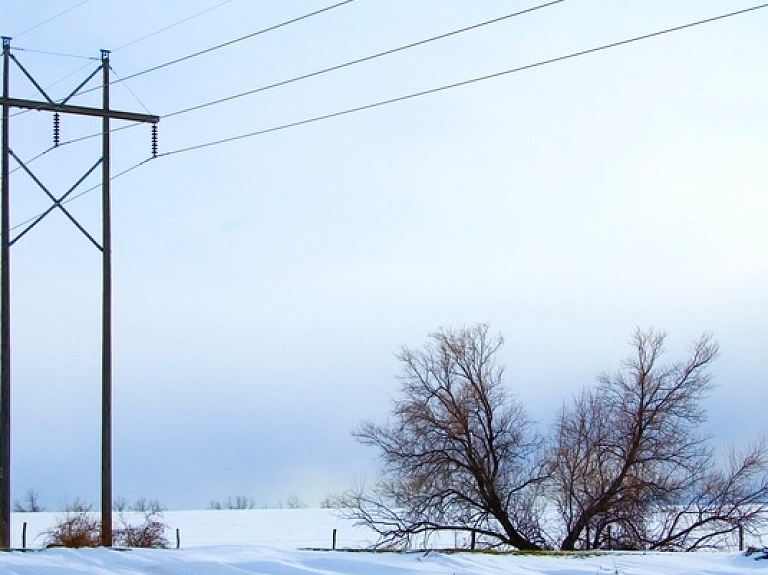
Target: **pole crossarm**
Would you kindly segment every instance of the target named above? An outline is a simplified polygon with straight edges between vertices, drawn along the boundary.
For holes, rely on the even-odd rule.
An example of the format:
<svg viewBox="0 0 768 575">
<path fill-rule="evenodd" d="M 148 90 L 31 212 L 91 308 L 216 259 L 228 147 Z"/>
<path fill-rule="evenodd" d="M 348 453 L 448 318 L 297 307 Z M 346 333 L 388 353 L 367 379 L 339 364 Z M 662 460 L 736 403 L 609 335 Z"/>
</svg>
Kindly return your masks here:
<svg viewBox="0 0 768 575">
<path fill-rule="evenodd" d="M 23 99 L 0 97 L 0 105 L 26 109 L 47 111 L 79 115 L 147 123 L 159 123 L 161 117 L 154 115 L 128 112 L 116 110 L 106 110 L 102 108 L 93 108 L 89 107 L 38 101 Z"/>
</svg>

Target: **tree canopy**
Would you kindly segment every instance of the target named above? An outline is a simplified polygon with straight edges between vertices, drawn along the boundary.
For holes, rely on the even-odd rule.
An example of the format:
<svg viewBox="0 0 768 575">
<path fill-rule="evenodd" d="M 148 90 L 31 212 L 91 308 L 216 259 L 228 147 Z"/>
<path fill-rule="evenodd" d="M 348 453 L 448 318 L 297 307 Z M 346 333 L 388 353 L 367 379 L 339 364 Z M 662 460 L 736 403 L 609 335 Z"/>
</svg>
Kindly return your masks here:
<svg viewBox="0 0 768 575">
<path fill-rule="evenodd" d="M 491 335 L 487 324 L 468 328 L 441 330 L 431 335 L 422 349 L 403 348 L 397 356 L 402 366 L 400 394 L 395 399 L 390 421 L 384 424 L 364 423 L 354 432 L 360 441 L 377 449 L 382 463 L 381 477 L 373 486 L 362 486 L 347 493 L 344 502 L 349 513 L 380 533 L 380 545 L 408 547 L 418 535 L 424 541 L 438 532 L 464 533 L 467 546 L 504 547 L 529 550 L 558 547 L 564 550 L 605 548 L 692 549 L 722 545 L 735 535 L 763 526 L 768 498 L 768 449 L 760 442 L 740 453 L 733 449 L 726 462 L 717 459 L 702 425 L 707 417 L 702 402 L 711 386 L 709 367 L 718 354 L 718 346 L 708 334 L 696 341 L 685 358 L 667 362 L 664 332 L 636 330 L 631 341 L 632 352 L 615 372 L 603 374 L 595 387 L 584 389 L 562 410 L 552 430 L 546 435 L 539 433 L 520 402 L 503 384 L 504 369 L 496 361 L 504 338 Z"/>
</svg>

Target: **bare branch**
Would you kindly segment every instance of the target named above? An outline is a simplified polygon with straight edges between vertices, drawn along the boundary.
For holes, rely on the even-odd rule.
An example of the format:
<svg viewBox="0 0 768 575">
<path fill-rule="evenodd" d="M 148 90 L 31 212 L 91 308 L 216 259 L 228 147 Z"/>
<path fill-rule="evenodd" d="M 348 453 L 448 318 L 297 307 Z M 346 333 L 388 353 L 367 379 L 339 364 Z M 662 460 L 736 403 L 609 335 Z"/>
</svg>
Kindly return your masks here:
<svg viewBox="0 0 768 575">
<path fill-rule="evenodd" d="M 541 455 L 542 441 L 535 432 L 522 407 L 502 386 L 503 369 L 496 365 L 495 358 L 503 343 L 502 337 L 491 337 L 487 326 L 480 325 L 467 329 L 438 331 L 422 350 L 404 349 L 397 355 L 402 364 L 401 395 L 394 405 L 391 422 L 386 425 L 363 423 L 354 434 L 358 440 L 379 450 L 383 467 L 383 478 L 372 492 L 353 494 L 350 501 L 355 517 L 380 533 L 380 544 L 408 546 L 415 535 L 426 535 L 446 530 L 471 532 L 499 544 L 525 549 L 538 549 L 543 541 L 538 522 L 537 494 L 546 476 Z"/>
</svg>

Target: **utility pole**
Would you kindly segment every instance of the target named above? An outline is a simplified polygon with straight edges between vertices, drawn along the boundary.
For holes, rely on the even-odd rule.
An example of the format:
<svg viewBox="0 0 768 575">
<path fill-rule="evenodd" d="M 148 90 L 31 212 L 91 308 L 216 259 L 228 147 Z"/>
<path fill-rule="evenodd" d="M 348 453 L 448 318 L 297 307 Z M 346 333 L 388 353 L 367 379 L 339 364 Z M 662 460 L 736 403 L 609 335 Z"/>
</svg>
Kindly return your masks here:
<svg viewBox="0 0 768 575">
<path fill-rule="evenodd" d="M 11 390 L 10 379 L 10 260 L 10 247 L 9 238 L 10 230 L 9 205 L 10 188 L 9 181 L 9 117 L 10 107 L 6 102 L 9 96 L 10 38 L 2 37 L 3 57 L 2 152 L 2 188 L 0 206 L 2 213 L 0 217 L 0 300 L 0 336 L 3 340 L 0 344 L 0 434 L 0 516 L 0 547 L 6 549 L 10 547 L 10 521 L 11 507 L 10 484 L 10 394 Z"/>
<path fill-rule="evenodd" d="M 10 523 L 11 510 L 10 435 L 11 360 L 10 305 L 10 247 L 52 211 L 57 208 L 102 252 L 103 273 L 102 324 L 102 391 L 101 502 L 101 545 L 108 547 L 112 545 L 112 412 L 111 271 L 110 119 L 149 123 L 155 125 L 160 121 L 158 116 L 119 111 L 110 109 L 109 90 L 110 82 L 109 51 L 101 50 L 101 65 L 66 98 L 59 102 L 53 101 L 11 52 L 11 38 L 2 37 L 3 59 L 2 118 L 2 181 L 0 229 L 0 323 L 1 351 L 0 376 L 0 493 L 0 548 L 7 549 L 11 546 Z M 102 118 L 102 157 L 61 197 L 54 196 L 11 149 L 9 134 L 10 108 L 16 108 L 48 111 L 57 114 L 72 114 Z M 10 238 L 10 156 L 14 159 L 19 165 L 49 197 L 53 203 L 49 209 L 36 219 L 13 239 Z M 101 244 L 79 224 L 62 203 L 100 164 L 102 168 L 102 240 Z M 13 61 L 45 99 L 40 101 L 10 98 L 10 62 Z M 100 70 L 102 74 L 102 106 L 98 108 L 71 105 L 66 103 L 79 92 Z"/>
<path fill-rule="evenodd" d="M 112 448 L 112 393 L 111 292 L 111 229 L 110 158 L 109 77 L 109 51 L 101 50 L 103 85 L 103 109 L 105 114 L 102 118 L 102 243 L 103 275 L 102 324 L 102 439 L 101 466 L 101 545 L 109 548 L 112 544 Z"/>
</svg>

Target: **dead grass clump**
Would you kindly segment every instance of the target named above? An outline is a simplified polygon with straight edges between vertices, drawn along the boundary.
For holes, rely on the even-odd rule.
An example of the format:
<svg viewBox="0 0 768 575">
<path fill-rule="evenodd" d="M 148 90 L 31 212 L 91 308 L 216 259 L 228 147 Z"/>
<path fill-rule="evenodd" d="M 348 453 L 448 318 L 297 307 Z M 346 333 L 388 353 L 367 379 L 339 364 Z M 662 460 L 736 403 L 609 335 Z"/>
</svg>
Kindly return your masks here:
<svg viewBox="0 0 768 575">
<path fill-rule="evenodd" d="M 90 506 L 78 501 L 66 508 L 64 515 L 57 525 L 45 532 L 45 547 L 59 547 L 76 548 L 100 546 L 100 530 L 101 522 Z M 153 548 L 168 548 L 168 541 L 164 534 L 168 526 L 164 522 L 161 505 L 155 501 L 150 504 L 138 506 L 141 519 L 140 523 L 131 520 L 130 514 L 119 513 L 119 526 L 113 529 L 113 546 L 118 547 Z"/>
</svg>

